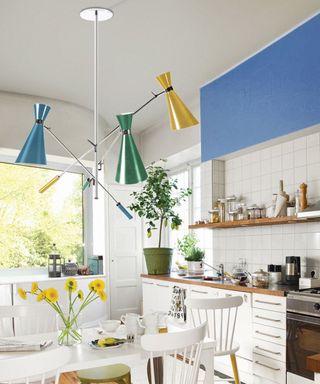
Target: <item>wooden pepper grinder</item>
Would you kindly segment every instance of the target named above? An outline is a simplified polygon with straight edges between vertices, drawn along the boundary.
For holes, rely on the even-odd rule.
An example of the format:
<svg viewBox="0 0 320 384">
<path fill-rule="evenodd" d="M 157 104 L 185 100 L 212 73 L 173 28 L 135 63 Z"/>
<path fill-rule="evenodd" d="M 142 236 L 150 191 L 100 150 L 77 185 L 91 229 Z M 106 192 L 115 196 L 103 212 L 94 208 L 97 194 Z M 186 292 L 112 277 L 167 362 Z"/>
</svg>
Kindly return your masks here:
<svg viewBox="0 0 320 384">
<path fill-rule="evenodd" d="M 307 184 L 303 183 L 300 186 L 300 209 L 301 211 L 307 208 L 308 204 L 307 203 Z"/>
</svg>

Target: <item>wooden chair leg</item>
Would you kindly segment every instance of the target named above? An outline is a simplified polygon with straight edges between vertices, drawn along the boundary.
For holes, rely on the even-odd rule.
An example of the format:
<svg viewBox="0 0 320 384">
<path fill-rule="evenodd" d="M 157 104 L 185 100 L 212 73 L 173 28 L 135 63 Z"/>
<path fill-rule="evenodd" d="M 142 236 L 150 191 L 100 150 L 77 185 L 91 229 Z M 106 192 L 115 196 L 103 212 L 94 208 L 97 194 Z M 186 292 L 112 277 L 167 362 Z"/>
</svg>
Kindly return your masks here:
<svg viewBox="0 0 320 384">
<path fill-rule="evenodd" d="M 238 371 L 236 358 L 235 354 L 231 354 L 230 356 L 233 372 L 234 376 L 234 380 L 235 384 L 240 384 L 239 375 Z"/>
</svg>

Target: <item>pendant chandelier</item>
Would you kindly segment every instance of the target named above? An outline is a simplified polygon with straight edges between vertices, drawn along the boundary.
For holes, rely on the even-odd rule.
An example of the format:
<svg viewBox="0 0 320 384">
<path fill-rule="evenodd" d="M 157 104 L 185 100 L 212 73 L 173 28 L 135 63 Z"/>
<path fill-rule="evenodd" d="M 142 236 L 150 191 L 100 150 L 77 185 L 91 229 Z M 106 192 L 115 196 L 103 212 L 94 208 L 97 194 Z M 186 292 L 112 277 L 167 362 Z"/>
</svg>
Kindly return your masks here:
<svg viewBox="0 0 320 384">
<path fill-rule="evenodd" d="M 131 113 L 124 113 L 117 116 L 119 124 L 104 137 L 100 141 L 98 135 L 99 125 L 98 52 L 98 23 L 112 18 L 113 12 L 109 9 L 97 7 L 83 9 L 80 13 L 82 19 L 93 22 L 94 28 L 94 104 L 93 141 L 88 140 L 92 147 L 78 158 L 49 127 L 44 124 L 51 107 L 45 104 L 34 104 L 35 123 L 15 162 L 40 165 L 47 165 L 44 135 L 45 130 L 61 145 L 70 156 L 76 161 L 40 188 L 39 192 L 43 193 L 62 178 L 64 174 L 76 164 L 80 164 L 88 178 L 83 187 L 83 191 L 92 184 L 94 185 L 94 196 L 97 200 L 99 196 L 99 186 L 115 201 L 117 207 L 131 220 L 132 215 L 108 190 L 98 179 L 100 159 L 99 146 L 116 133 L 121 134 L 121 143 L 115 181 L 121 184 L 135 184 L 144 181 L 147 177 L 147 173 L 132 134 L 132 126 L 133 116 L 139 112 L 160 95 L 166 95 L 171 130 L 178 130 L 196 125 L 198 121 L 193 115 L 176 93 L 172 86 L 170 71 L 156 77 L 163 89 L 160 93 L 152 93 L 153 96 L 135 111 Z M 94 151 L 94 172 L 85 166 L 82 159 Z"/>
</svg>

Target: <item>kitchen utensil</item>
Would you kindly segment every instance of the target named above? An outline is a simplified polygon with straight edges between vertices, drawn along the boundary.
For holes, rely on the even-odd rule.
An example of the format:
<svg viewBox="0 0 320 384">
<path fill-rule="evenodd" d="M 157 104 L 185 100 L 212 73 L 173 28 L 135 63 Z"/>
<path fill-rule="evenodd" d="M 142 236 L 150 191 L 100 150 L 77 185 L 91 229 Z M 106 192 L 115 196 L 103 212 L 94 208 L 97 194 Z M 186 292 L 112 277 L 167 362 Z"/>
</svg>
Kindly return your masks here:
<svg viewBox="0 0 320 384">
<path fill-rule="evenodd" d="M 252 285 L 256 287 L 263 288 L 267 288 L 269 284 L 269 273 L 264 271 L 261 269 L 260 269 L 253 273 L 252 274 Z"/>
<path fill-rule="evenodd" d="M 141 327 L 144 328 L 145 332 L 145 334 L 155 334 L 159 333 L 158 326 L 158 313 L 154 312 L 156 313 L 151 313 L 144 316 L 143 319 L 138 319 L 138 322 Z"/>
<path fill-rule="evenodd" d="M 286 282 L 289 284 L 298 284 L 301 273 L 300 261 L 300 257 L 296 256 L 287 256 L 286 259 Z"/>
<path fill-rule="evenodd" d="M 106 332 L 115 332 L 120 325 L 121 324 L 120 320 L 101 320 L 100 323 L 100 327 Z"/>
<path fill-rule="evenodd" d="M 143 334 L 143 328 L 140 327 L 139 320 L 141 317 L 140 315 L 133 313 L 127 313 L 126 315 L 122 315 L 120 318 L 120 319 L 124 324 L 127 328 L 127 330 L 128 334 L 132 334 L 136 335 L 139 334 Z"/>
<path fill-rule="evenodd" d="M 69 276 L 75 276 L 77 273 L 78 269 L 78 265 L 74 262 L 72 262 L 69 258 L 68 262 L 64 263 L 63 267 L 63 271 L 64 275 Z"/>
</svg>

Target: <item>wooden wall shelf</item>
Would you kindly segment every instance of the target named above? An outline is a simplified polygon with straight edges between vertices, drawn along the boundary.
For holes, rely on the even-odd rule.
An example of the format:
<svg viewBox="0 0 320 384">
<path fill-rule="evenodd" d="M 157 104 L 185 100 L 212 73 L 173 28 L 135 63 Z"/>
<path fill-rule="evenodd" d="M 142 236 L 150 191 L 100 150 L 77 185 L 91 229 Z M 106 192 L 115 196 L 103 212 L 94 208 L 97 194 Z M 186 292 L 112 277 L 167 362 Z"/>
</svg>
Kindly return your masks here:
<svg viewBox="0 0 320 384">
<path fill-rule="evenodd" d="M 245 227 L 258 226 L 273 225 L 290 224 L 305 223 L 311 221 L 320 221 L 320 219 L 313 219 L 299 218 L 292 216 L 288 217 L 267 218 L 247 220 L 231 221 L 215 223 L 197 224 L 189 225 L 189 229 L 195 229 L 202 228 L 215 229 L 230 228 Z"/>
</svg>

